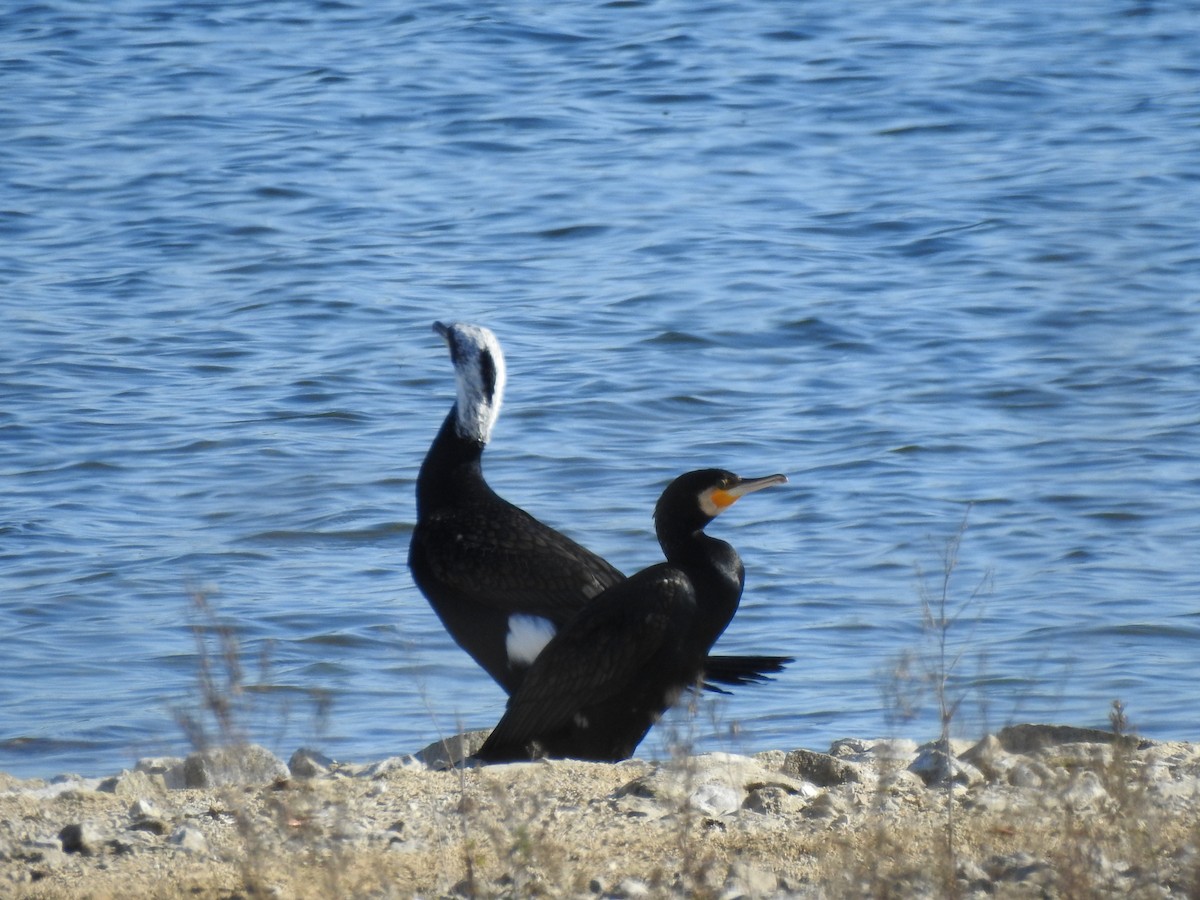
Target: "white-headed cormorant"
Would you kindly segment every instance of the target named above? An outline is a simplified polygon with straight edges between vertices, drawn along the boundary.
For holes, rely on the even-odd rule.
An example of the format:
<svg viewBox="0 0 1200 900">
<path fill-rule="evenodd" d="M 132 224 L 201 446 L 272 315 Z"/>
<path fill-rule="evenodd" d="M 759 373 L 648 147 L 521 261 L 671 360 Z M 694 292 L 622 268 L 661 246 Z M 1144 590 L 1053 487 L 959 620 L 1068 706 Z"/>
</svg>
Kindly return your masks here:
<svg viewBox="0 0 1200 900">
<path fill-rule="evenodd" d="M 519 689 L 510 697 L 506 712 L 474 758 L 486 762 L 525 760 L 542 756 L 612 762 L 629 758 L 659 716 L 703 676 L 705 655 L 735 613 L 744 583 L 744 568 L 733 546 L 703 533 L 708 523 L 741 496 L 787 480 L 782 474 L 747 480 L 721 469 L 704 469 L 677 477 L 664 491 L 655 509 L 656 533 L 667 559 L 608 589 L 559 632 L 535 660 Z"/>
<path fill-rule="evenodd" d="M 456 375 L 457 397 L 421 467 L 417 482 L 417 521 L 410 543 L 409 564 L 414 580 L 456 642 L 511 695 L 531 663 L 554 634 L 593 599 L 625 577 L 611 564 L 497 495 L 488 485 L 481 470 L 481 457 L 499 413 L 507 373 L 500 345 L 489 329 L 464 323 L 438 324 L 433 327 L 447 342 Z M 788 657 L 714 656 L 704 663 L 707 680 L 733 685 L 760 682 L 792 660 Z"/>
</svg>

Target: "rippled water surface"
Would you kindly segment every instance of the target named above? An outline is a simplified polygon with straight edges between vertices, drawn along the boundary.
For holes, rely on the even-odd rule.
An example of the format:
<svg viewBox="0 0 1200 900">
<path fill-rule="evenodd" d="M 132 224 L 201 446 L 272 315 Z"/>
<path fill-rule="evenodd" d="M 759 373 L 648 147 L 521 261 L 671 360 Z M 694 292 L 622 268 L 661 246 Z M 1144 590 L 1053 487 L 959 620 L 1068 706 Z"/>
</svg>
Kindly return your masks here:
<svg viewBox="0 0 1200 900">
<path fill-rule="evenodd" d="M 0 12 L 0 309 L 0 630 L 0 769 L 21 774 L 110 773 L 144 755 L 186 751 L 189 730 L 220 731 L 199 701 L 204 683 L 236 702 L 231 729 L 286 754 L 306 743 L 357 761 L 410 751 L 455 728 L 492 725 L 504 697 L 446 636 L 405 570 L 416 469 L 453 396 L 452 372 L 433 319 L 478 321 L 495 329 L 509 356 L 509 394 L 486 464 L 496 489 L 630 571 L 657 560 L 649 513 L 665 481 L 687 468 L 718 464 L 751 475 L 786 471 L 790 485 L 746 499 L 711 528 L 740 549 L 749 573 L 743 608 L 718 647 L 798 657 L 777 682 L 718 700 L 673 728 L 706 749 L 817 748 L 842 735 L 934 736 L 934 699 L 918 688 L 937 649 L 922 625 L 922 596 L 939 608 L 946 546 L 966 520 L 948 593 L 950 682 L 964 732 L 1024 719 L 1103 725 L 1114 697 L 1148 736 L 1199 739 L 1194 705 L 1200 693 L 1200 366 L 1200 7 L 1180 2 L 882 4 L 630 1 L 558 4 L 405 3 L 393 14 L 372 3 L 32 2 Z"/>
</svg>

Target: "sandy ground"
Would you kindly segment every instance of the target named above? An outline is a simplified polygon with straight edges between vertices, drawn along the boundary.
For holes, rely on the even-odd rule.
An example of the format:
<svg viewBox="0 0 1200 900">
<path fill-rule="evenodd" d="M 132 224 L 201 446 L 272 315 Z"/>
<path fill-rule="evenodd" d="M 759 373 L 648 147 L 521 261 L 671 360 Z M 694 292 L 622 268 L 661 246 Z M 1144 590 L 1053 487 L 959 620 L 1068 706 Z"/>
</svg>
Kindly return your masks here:
<svg viewBox="0 0 1200 900">
<path fill-rule="evenodd" d="M 291 773 L 272 757 L 264 768 L 190 770 L 191 782 L 220 782 L 188 789 L 178 761 L 147 761 L 140 770 L 102 781 L 22 782 L 0 774 L 0 896 L 22 898 L 443 897 L 835 897 L 892 896 L 1135 897 L 1200 896 L 1200 750 L 1193 744 L 1121 742 L 1073 729 L 1044 731 L 956 746 L 953 759 L 902 742 L 842 741 L 831 752 L 768 752 L 749 758 L 719 754 L 656 762 L 636 760 L 616 765 L 553 761 L 436 772 L 409 758 L 360 767 L 293 759 Z"/>
</svg>

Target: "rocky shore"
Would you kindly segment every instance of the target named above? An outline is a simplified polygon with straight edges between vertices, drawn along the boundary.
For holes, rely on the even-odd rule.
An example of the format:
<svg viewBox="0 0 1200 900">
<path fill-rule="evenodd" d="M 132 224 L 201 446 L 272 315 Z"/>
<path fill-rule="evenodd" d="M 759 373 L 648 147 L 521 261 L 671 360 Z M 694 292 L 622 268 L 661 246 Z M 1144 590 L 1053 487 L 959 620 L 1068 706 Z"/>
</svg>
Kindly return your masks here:
<svg viewBox="0 0 1200 900">
<path fill-rule="evenodd" d="M 843 740 L 825 751 L 771 751 L 749 757 L 715 754 L 611 765 L 556 761 L 465 769 L 445 768 L 456 754 L 439 743 L 414 756 L 361 765 L 340 763 L 300 750 L 286 764 L 258 746 L 232 748 L 175 759 L 148 759 L 112 778 L 21 781 L 0 773 L 0 896 L 22 898 L 610 897 L 993 897 L 1200 897 L 1200 745 L 1138 739 L 1065 726 L 1019 725 L 972 743 L 921 746 L 905 741 Z M 480 736 L 467 734 L 451 742 L 460 753 Z"/>
</svg>

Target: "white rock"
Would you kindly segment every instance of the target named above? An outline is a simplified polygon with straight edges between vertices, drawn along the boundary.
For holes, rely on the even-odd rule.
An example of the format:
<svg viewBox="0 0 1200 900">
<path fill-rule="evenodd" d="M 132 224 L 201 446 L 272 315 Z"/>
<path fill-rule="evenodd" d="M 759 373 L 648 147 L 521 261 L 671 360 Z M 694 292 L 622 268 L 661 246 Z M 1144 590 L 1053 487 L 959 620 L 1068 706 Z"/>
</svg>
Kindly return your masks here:
<svg viewBox="0 0 1200 900">
<path fill-rule="evenodd" d="M 478 751 L 490 733 L 490 729 L 460 733 L 432 743 L 413 755 L 416 760 L 433 770 L 445 770 L 453 767 Z"/>
<path fill-rule="evenodd" d="M 293 753 L 288 762 L 288 770 L 294 776 L 300 778 L 311 778 L 328 775 L 336 763 L 333 759 L 315 750 L 308 748 L 300 748 Z"/>
<path fill-rule="evenodd" d="M 644 883 L 636 879 L 628 878 L 621 881 L 616 887 L 610 896 L 617 898 L 635 898 L 646 897 L 650 895 L 650 888 Z"/>
<path fill-rule="evenodd" d="M 914 740 L 890 738 L 882 739 L 873 742 L 870 748 L 870 754 L 880 760 L 888 760 L 896 762 L 913 759 L 918 751 L 918 745 Z"/>
<path fill-rule="evenodd" d="M 1017 764 L 1018 758 L 1008 753 L 995 735 L 987 735 L 962 754 L 961 758 L 978 768 L 985 778 L 990 781 L 1007 781 L 1012 768 Z"/>
<path fill-rule="evenodd" d="M 20 792 L 30 797 L 38 799 L 50 799 L 74 791 L 93 791 L 98 789 L 101 779 L 88 779 L 73 775 L 56 776 L 49 784 L 34 780 L 35 787 L 26 789 Z"/>
<path fill-rule="evenodd" d="M 802 809 L 809 801 L 821 793 L 821 788 L 805 783 L 799 791 L 790 791 L 778 786 L 769 785 L 755 788 L 750 791 L 742 807 L 748 810 L 766 815 L 779 815 Z"/>
<path fill-rule="evenodd" d="M 1030 789 L 1036 789 L 1042 787 L 1050 774 L 1044 767 L 1025 761 L 1019 761 L 1008 771 L 1008 781 L 1015 787 Z"/>
<path fill-rule="evenodd" d="M 921 748 L 915 761 L 909 766 L 909 770 L 917 774 L 929 785 L 944 784 L 947 780 L 958 784 L 975 784 L 984 781 L 981 771 L 973 765 L 945 752 L 936 742 Z"/>
<path fill-rule="evenodd" d="M 360 777 L 374 779 L 382 778 L 390 772 L 408 770 L 427 769 L 426 764 L 412 756 L 401 757 L 397 756 L 384 759 L 361 768 L 361 770 L 355 769 L 354 774 Z"/>
<path fill-rule="evenodd" d="M 741 808 L 744 795 L 742 791 L 727 784 L 706 783 L 701 785 L 691 793 L 688 799 L 691 807 L 702 814 L 710 816 L 720 816 L 735 813 Z"/>
<path fill-rule="evenodd" d="M 771 771 L 781 771 L 787 754 L 780 750 L 769 750 L 753 754 L 751 758 L 756 762 Z"/>
<path fill-rule="evenodd" d="M 132 823 L 131 828 L 135 834 L 148 835 L 146 834 L 161 835 L 167 833 L 168 825 L 161 811 L 155 803 L 147 798 L 137 799 L 131 806 L 129 812 Z"/>
<path fill-rule="evenodd" d="M 22 843 L 20 853 L 29 856 L 32 860 L 37 861 L 49 866 L 61 865 L 68 858 L 62 848 L 61 840 L 57 841 L 41 839 L 30 840 Z M 0 852 L 0 860 L 5 858 L 4 853 Z M 8 853 L 8 858 L 12 858 L 12 849 Z"/>
<path fill-rule="evenodd" d="M 874 742 L 855 738 L 845 738 L 833 742 L 828 752 L 829 756 L 841 758 L 852 756 L 862 756 L 869 752 Z"/>
<path fill-rule="evenodd" d="M 1085 743 L 1108 744 L 1116 738 L 1112 733 L 1095 729 L 1039 724 L 1017 724 L 1005 727 L 998 733 L 997 738 L 1009 753 L 1028 754 L 1038 750 L 1069 744 Z"/>
<path fill-rule="evenodd" d="M 186 788 L 186 783 L 184 773 L 184 759 L 180 757 L 150 757 L 140 759 L 135 766 L 134 771 L 142 772 L 152 776 L 157 775 L 161 777 L 166 788 L 170 790 L 176 790 Z"/>
<path fill-rule="evenodd" d="M 967 801 L 972 809 L 995 814 L 1004 812 L 1010 809 L 1013 805 L 1012 789 L 993 786 L 987 786 L 970 797 Z"/>
<path fill-rule="evenodd" d="M 195 752 L 188 756 L 184 764 L 185 783 L 188 788 L 206 788 L 248 785 L 265 785 L 290 776 L 287 767 L 270 751 L 258 745 L 246 744 Z"/>
<path fill-rule="evenodd" d="M 208 848 L 207 840 L 204 835 L 198 828 L 188 825 L 181 825 L 170 835 L 169 842 L 182 850 L 191 854 L 200 854 L 206 852 Z"/>
<path fill-rule="evenodd" d="M 150 818 L 158 818 L 163 815 L 157 805 L 150 799 L 142 798 L 135 801 L 131 806 L 129 811 L 131 817 L 135 819 Z"/>
<path fill-rule="evenodd" d="M 738 860 L 731 865 L 723 889 L 719 895 L 720 900 L 744 900 L 744 898 L 759 898 L 768 896 L 776 892 L 779 886 L 779 879 L 774 873 L 766 869 Z"/>
<path fill-rule="evenodd" d="M 135 769 L 133 770 L 124 770 L 116 776 L 102 780 L 98 785 L 97 790 L 125 797 L 139 797 L 147 794 L 160 792 L 166 789 L 166 783 L 164 777 L 160 774 L 153 774 Z"/>
<path fill-rule="evenodd" d="M 860 783 L 867 780 L 863 767 L 842 757 L 801 749 L 787 753 L 782 769 L 785 774 L 815 785 L 822 787 L 848 783 Z"/>
<path fill-rule="evenodd" d="M 986 892 L 992 887 L 991 880 L 985 870 L 975 861 L 968 859 L 959 863 L 956 873 L 957 879 L 961 882 L 965 882 L 967 887 L 973 889 L 977 888 Z"/>
<path fill-rule="evenodd" d="M 846 799 L 830 791 L 826 791 L 816 797 L 805 809 L 805 814 L 812 818 L 837 819 L 847 815 L 850 805 Z"/>
<path fill-rule="evenodd" d="M 1082 771 L 1067 788 L 1062 799 L 1075 810 L 1080 811 L 1096 807 L 1108 797 L 1108 793 L 1095 773 L 1090 771 Z"/>
<path fill-rule="evenodd" d="M 739 810 L 745 803 L 749 792 L 773 786 L 796 794 L 807 790 L 803 782 L 786 774 L 768 770 L 750 758 L 727 753 L 711 753 L 690 758 L 681 765 L 664 765 L 626 784 L 611 796 L 616 806 L 634 815 L 654 815 L 646 801 L 668 811 L 686 806 L 709 815 L 724 815 Z"/>
</svg>

